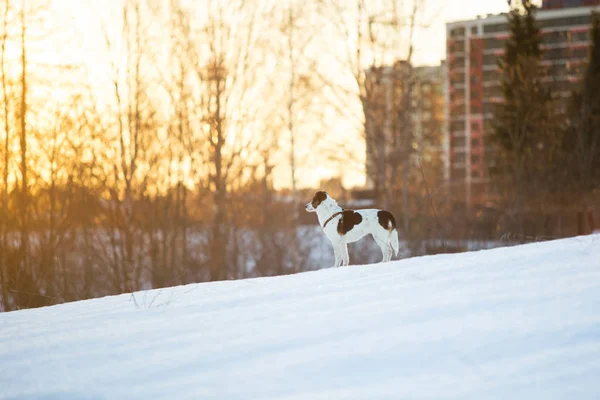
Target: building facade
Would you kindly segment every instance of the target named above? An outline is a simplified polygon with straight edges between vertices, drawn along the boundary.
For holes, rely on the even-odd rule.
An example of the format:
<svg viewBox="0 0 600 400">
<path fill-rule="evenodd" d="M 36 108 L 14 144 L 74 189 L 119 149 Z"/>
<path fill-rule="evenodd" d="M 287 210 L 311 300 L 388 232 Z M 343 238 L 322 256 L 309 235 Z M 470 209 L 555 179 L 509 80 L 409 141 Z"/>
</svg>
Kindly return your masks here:
<svg viewBox="0 0 600 400">
<path fill-rule="evenodd" d="M 501 75 L 498 65 L 498 58 L 503 55 L 505 42 L 509 36 L 506 14 L 501 14 L 447 24 L 447 61 L 448 65 L 446 79 L 446 132 L 447 154 L 446 175 L 454 200 L 469 205 L 483 204 L 490 196 L 487 174 L 493 149 L 487 137 L 491 130 L 494 104 L 502 101 Z M 589 53 L 589 32 L 591 25 L 591 12 L 600 10 L 600 0 L 546 0 L 537 15 L 542 36 L 543 64 L 548 70 L 547 84 L 552 88 L 554 94 L 566 100 L 579 81 Z"/>
<path fill-rule="evenodd" d="M 577 7 L 588 6 L 596 6 L 600 4 L 600 0 L 543 0 L 542 5 L 542 9 L 557 9 Z"/>
<path fill-rule="evenodd" d="M 424 66 L 415 68 L 415 80 L 412 97 L 413 146 L 415 156 L 420 157 L 425 164 L 430 165 L 439 161 L 443 162 L 445 155 L 444 151 L 445 99 L 445 87 L 444 80 L 446 67 L 445 62 L 438 66 Z"/>
<path fill-rule="evenodd" d="M 369 109 L 366 113 L 366 156 L 367 188 L 374 189 L 377 185 L 376 180 L 394 179 L 390 174 L 392 164 L 402 163 L 407 159 L 421 158 L 424 163 L 431 164 L 443 159 L 446 153 L 443 146 L 444 137 L 445 65 L 435 66 L 412 67 L 405 62 L 400 61 L 392 66 L 385 66 L 367 71 L 366 88 L 366 96 Z M 440 168 L 440 175 L 445 172 Z"/>
</svg>

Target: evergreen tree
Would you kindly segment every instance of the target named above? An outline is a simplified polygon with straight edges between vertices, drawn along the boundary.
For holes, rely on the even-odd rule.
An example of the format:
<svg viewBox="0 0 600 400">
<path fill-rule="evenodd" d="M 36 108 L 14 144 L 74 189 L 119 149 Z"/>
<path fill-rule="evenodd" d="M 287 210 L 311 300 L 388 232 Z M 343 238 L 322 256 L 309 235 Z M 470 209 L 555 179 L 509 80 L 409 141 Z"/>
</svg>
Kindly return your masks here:
<svg viewBox="0 0 600 400">
<path fill-rule="evenodd" d="M 507 16 L 510 31 L 510 35 L 505 45 L 505 52 L 499 63 L 502 79 L 503 102 L 495 106 L 493 128 L 491 135 L 492 142 L 496 144 L 494 166 L 492 173 L 493 184 L 504 193 L 513 192 L 512 200 L 515 211 L 522 214 L 528 194 L 539 192 L 539 178 L 548 162 L 547 157 L 553 138 L 551 120 L 552 95 L 543 83 L 544 71 L 541 65 L 541 34 L 535 16 L 537 8 L 530 0 L 523 0 L 521 7 L 514 7 Z M 521 218 L 521 231 L 523 226 Z"/>
<path fill-rule="evenodd" d="M 575 132 L 572 136 L 575 141 L 575 149 L 574 154 L 576 162 L 580 188 L 585 193 L 590 191 L 600 183 L 600 14 L 594 13 L 592 17 L 592 26 L 590 32 L 591 45 L 589 59 L 583 80 L 580 95 L 575 97 L 579 114 Z"/>
</svg>

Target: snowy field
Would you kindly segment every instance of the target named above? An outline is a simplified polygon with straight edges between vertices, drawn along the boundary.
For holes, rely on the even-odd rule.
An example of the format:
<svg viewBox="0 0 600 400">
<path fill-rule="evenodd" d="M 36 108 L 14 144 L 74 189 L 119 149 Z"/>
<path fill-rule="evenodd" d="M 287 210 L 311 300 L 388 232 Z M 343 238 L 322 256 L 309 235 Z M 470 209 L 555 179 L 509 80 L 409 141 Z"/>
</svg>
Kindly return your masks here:
<svg viewBox="0 0 600 400">
<path fill-rule="evenodd" d="M 559 399 L 600 399 L 600 235 L 512 247 L 460 254 L 420 257 L 386 264 L 321 270 L 291 276 L 191 285 L 92 300 L 45 308 L 0 314 L 0 399 L 107 399 Z"/>
</svg>

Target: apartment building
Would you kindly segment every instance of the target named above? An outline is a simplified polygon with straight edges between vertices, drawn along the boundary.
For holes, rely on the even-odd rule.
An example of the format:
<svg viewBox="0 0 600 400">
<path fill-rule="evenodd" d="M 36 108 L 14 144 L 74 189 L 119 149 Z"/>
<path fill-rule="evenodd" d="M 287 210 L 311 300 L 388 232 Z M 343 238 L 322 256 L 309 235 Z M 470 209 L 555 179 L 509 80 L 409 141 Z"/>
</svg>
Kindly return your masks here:
<svg viewBox="0 0 600 400">
<path fill-rule="evenodd" d="M 424 66 L 415 68 L 415 82 L 413 86 L 412 105 L 413 144 L 414 154 L 422 158 L 422 161 L 427 164 L 443 159 L 445 155 L 443 146 L 444 138 L 444 117 L 445 91 L 444 79 L 446 66 L 444 61 L 440 66 Z"/>
<path fill-rule="evenodd" d="M 371 108 L 367 113 L 366 124 L 366 150 L 367 188 L 374 188 L 376 179 L 391 179 L 388 173 L 390 162 L 403 162 L 408 156 L 414 160 L 419 156 L 425 164 L 435 163 L 445 156 L 443 145 L 444 136 L 445 62 L 438 66 L 427 66 L 413 67 L 404 61 L 398 61 L 393 65 L 368 70 L 366 79 L 368 103 Z M 401 112 L 410 106 L 408 114 Z M 404 98 L 408 92 L 410 99 Z M 410 88 L 406 85 L 411 82 Z M 445 173 L 441 169 L 440 174 Z"/>
<path fill-rule="evenodd" d="M 598 0 L 543 0 L 542 5 L 542 9 L 556 9 L 576 7 L 587 6 L 596 6 L 599 4 Z"/>
<path fill-rule="evenodd" d="M 470 205 L 482 204 L 490 197 L 487 173 L 493 149 L 486 139 L 491 129 L 494 103 L 502 102 L 501 75 L 496 61 L 503 54 L 505 42 L 509 36 L 508 26 L 505 13 L 447 24 L 447 61 L 448 65 L 446 79 L 446 145 L 447 153 L 446 176 L 455 200 Z M 592 11 L 600 11 L 600 0 L 545 0 L 537 15 L 543 42 L 543 63 L 549 70 L 547 82 L 557 95 L 567 99 L 571 91 L 579 81 L 589 53 L 589 33 Z"/>
</svg>

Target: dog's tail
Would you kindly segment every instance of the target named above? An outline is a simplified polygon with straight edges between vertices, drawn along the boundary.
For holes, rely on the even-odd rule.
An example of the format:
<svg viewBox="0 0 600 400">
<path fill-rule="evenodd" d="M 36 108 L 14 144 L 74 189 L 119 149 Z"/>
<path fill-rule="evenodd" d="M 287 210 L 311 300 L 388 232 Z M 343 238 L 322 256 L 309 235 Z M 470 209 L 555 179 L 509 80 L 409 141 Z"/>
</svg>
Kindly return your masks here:
<svg viewBox="0 0 600 400">
<path fill-rule="evenodd" d="M 398 256 L 399 252 L 399 244 L 398 233 L 397 229 L 394 228 L 390 233 L 390 237 L 389 241 L 392 248 L 394 250 L 395 256 Z"/>
</svg>

